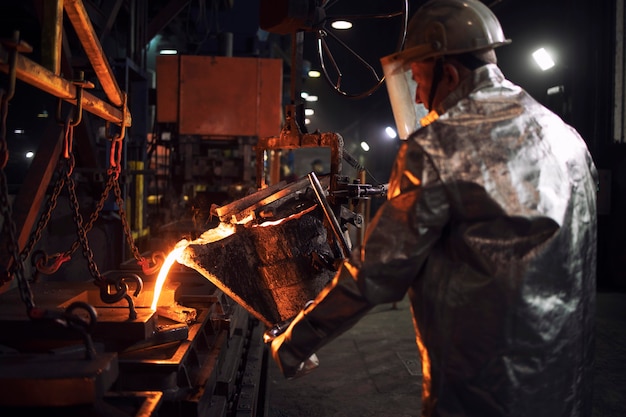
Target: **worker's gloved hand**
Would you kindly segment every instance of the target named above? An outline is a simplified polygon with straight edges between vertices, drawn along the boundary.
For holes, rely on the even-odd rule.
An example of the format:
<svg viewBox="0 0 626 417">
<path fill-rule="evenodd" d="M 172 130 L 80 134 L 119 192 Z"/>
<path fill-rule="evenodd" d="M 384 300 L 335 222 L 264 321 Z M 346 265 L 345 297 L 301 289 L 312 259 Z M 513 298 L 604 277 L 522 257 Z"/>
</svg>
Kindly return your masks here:
<svg viewBox="0 0 626 417">
<path fill-rule="evenodd" d="M 293 320 L 287 320 L 273 326 L 273 327 L 265 331 L 263 336 L 264 342 L 270 344 L 271 352 L 273 358 L 281 370 L 284 376 L 289 379 L 296 378 L 307 374 L 319 366 L 319 361 L 316 355 L 312 354 L 310 357 L 303 361 L 297 358 L 295 352 L 291 349 L 287 340 L 287 333 L 285 333 Z"/>
<path fill-rule="evenodd" d="M 265 344 L 271 343 L 276 337 L 285 332 L 291 322 L 291 319 L 281 322 L 276 324 L 272 327 L 264 332 L 263 339 Z"/>
<path fill-rule="evenodd" d="M 289 345 L 285 340 L 285 334 L 281 334 L 273 339 L 271 342 L 271 353 L 273 358 L 281 370 L 284 376 L 288 379 L 298 378 L 311 372 L 319 366 L 319 359 L 314 352 L 310 357 L 303 361 L 296 360 L 290 353 Z"/>
</svg>

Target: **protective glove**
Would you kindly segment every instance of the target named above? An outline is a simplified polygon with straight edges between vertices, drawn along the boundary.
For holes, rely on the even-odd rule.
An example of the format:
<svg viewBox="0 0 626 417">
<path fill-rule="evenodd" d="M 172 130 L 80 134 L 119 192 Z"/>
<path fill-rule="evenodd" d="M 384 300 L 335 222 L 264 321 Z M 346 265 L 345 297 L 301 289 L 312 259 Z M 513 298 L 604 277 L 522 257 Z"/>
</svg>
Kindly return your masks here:
<svg viewBox="0 0 626 417">
<path fill-rule="evenodd" d="M 288 379 L 298 378 L 311 372 L 319 366 L 319 360 L 315 353 L 305 360 L 301 362 L 293 360 L 293 356 L 285 353 L 289 348 L 285 332 L 291 323 L 291 319 L 277 324 L 265 331 L 263 336 L 264 342 L 270 345 L 270 350 L 273 358 L 279 367 L 284 376 Z"/>
</svg>

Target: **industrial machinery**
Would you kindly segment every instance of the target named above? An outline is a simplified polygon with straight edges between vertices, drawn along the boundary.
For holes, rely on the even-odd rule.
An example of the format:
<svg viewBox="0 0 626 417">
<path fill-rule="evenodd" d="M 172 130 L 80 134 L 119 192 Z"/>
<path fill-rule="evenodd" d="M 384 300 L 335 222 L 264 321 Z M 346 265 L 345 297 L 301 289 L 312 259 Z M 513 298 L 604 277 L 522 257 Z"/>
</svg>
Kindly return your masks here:
<svg viewBox="0 0 626 417">
<path fill-rule="evenodd" d="M 349 225 L 362 230 L 364 223 L 360 202 L 386 194 L 386 186 L 341 175 L 344 162 L 364 173 L 364 169 L 345 150 L 342 136 L 337 133 L 306 132 L 297 100 L 302 31 L 325 33 L 322 2 L 311 2 L 318 19 L 310 26 L 292 25 L 291 97 L 282 114 L 283 61 L 252 57 L 178 55 L 157 61 L 156 130 L 147 132 L 148 77 L 142 69 L 125 60 L 109 64 L 83 0 L 39 2 L 48 55 L 35 60 L 27 58 L 32 49 L 17 32 L 0 44 L 0 189 L 2 228 L 0 291 L 0 415 L 7 416 L 37 413 L 55 416 L 263 416 L 267 410 L 265 377 L 268 358 L 262 336 L 267 328 L 287 321 L 325 286 L 352 247 Z M 25 84 L 53 98 L 56 140 L 43 140 L 18 192 L 11 191 L 5 172 L 9 155 L 7 124 L 10 102 Z M 279 176 L 282 151 L 302 148 L 329 148 L 330 172 L 324 175 L 310 173 L 290 183 Z M 176 195 L 194 199 L 191 218 L 172 211 L 151 230 L 144 217 L 155 215 L 149 204 L 161 209 L 167 186 L 174 186 Z M 78 70 L 74 77 L 63 76 L 63 31 L 73 33 L 86 55 L 92 77 Z M 99 131 L 95 152 L 86 147 L 81 134 Z M 222 194 L 222 198 L 204 206 L 196 204 L 202 193 Z M 224 88 L 219 81 L 224 73 L 237 81 Z M 68 202 L 69 212 L 56 216 L 60 200 Z M 130 15 L 141 12 L 147 2 L 137 1 Z M 165 17 L 178 2 L 170 2 L 158 16 Z M 275 5 L 264 3 L 262 13 L 278 12 Z M 182 251 L 175 259 L 164 255 L 176 247 Z M 85 264 L 77 266 L 73 254 L 82 253 Z M 51 241 L 65 251 L 50 254 Z M 105 235 L 97 245 L 92 238 L 97 231 Z M 105 255 L 114 255 L 114 261 L 104 262 Z M 227 9 L 229 2 L 213 2 Z M 211 98 L 197 91 L 212 91 Z M 376 88 L 383 80 L 375 76 Z"/>
</svg>

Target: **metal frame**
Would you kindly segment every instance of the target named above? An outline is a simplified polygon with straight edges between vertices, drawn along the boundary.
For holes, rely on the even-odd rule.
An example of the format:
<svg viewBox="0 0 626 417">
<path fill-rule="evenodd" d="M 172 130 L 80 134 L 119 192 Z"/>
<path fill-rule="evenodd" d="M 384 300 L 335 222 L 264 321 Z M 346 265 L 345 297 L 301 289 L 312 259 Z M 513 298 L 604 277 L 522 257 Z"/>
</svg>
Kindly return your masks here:
<svg viewBox="0 0 626 417">
<path fill-rule="evenodd" d="M 0 70 L 8 74 L 11 85 L 18 79 L 59 99 L 77 106 L 109 122 L 119 125 L 122 131 L 132 125 L 132 118 L 125 99 L 125 94 L 120 90 L 83 4 L 82 0 L 46 0 L 42 29 L 48 42 L 42 45 L 49 49 L 42 51 L 42 65 L 25 57 L 24 53 L 30 52 L 31 48 L 19 39 L 19 32 L 15 32 L 12 39 L 4 40 L 0 45 Z M 42 143 L 25 181 L 25 185 L 16 196 L 14 203 L 14 219 L 16 227 L 18 251 L 22 250 L 36 220 L 36 216 L 45 196 L 45 191 L 52 176 L 61 147 L 62 134 L 58 139 Z M 99 98 L 84 90 L 84 83 L 66 79 L 59 75 L 62 49 L 63 9 L 64 9 L 84 49 L 107 96 L 108 101 Z M 10 286 L 0 286 L 1 293 Z M 4 255 L 0 253 L 2 260 Z"/>
<path fill-rule="evenodd" d="M 65 11 L 68 16 L 91 63 L 110 103 L 103 100 L 87 92 L 83 92 L 82 103 L 83 109 L 107 121 L 127 127 L 132 125 L 132 118 L 123 99 L 123 95 L 114 77 L 83 4 L 82 0 L 62 0 Z M 72 80 L 68 80 L 58 75 L 41 65 L 25 57 L 18 52 L 15 64 L 16 78 L 29 84 L 69 103 L 76 104 L 77 89 Z M 10 51 L 4 46 L 0 44 L 0 70 L 8 74 L 10 70 Z M 52 45 L 56 52 L 60 54 L 60 49 Z M 61 20 L 56 24 L 62 24 Z"/>
</svg>

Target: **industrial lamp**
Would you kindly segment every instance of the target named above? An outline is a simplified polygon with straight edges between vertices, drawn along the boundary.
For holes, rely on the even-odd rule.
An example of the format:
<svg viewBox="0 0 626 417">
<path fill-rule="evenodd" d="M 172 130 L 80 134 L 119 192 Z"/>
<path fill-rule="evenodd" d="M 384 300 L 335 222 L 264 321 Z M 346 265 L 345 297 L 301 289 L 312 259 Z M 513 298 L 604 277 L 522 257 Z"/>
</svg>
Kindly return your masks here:
<svg viewBox="0 0 626 417">
<path fill-rule="evenodd" d="M 542 71 L 545 71 L 555 66 L 555 62 L 549 53 L 543 47 L 538 49 L 532 53 L 533 58 Z"/>
</svg>

